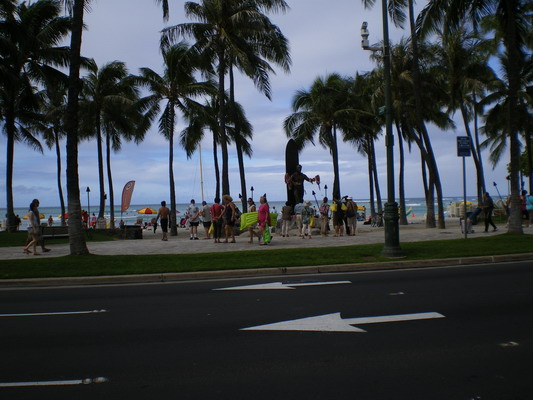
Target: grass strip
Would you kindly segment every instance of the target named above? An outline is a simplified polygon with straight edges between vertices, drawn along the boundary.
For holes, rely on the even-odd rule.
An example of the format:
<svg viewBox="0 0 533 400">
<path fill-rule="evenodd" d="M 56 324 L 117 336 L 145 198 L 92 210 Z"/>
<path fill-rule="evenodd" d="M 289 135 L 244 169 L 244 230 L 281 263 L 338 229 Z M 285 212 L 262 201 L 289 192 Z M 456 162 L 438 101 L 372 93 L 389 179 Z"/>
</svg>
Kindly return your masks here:
<svg viewBox="0 0 533 400">
<path fill-rule="evenodd" d="M 0 268 L 0 279 L 59 277 L 102 276 L 180 272 L 207 271 L 277 267 L 288 267 L 334 264 L 348 264 L 370 262 L 382 262 L 391 260 L 381 256 L 382 244 L 335 247 L 293 249 L 192 254 L 161 255 L 71 256 L 53 258 L 18 260 L 2 260 Z M 533 235 L 502 235 L 479 238 L 416 242 L 405 242 L 400 245 L 406 254 L 405 260 L 441 259 L 446 258 L 525 253 L 533 251 Z"/>
</svg>

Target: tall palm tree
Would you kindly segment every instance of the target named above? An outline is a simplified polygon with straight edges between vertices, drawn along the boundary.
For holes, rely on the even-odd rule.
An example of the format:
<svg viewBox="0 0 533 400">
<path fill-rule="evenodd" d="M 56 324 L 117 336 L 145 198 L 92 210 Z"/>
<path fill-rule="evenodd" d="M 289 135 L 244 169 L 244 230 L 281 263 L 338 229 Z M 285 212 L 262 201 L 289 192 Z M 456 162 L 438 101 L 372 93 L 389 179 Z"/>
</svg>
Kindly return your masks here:
<svg viewBox="0 0 533 400">
<path fill-rule="evenodd" d="M 110 226 L 114 228 L 114 198 L 110 160 L 111 150 L 118 151 L 121 146 L 121 137 L 130 140 L 134 139 L 138 142 L 142 139 L 147 128 L 146 124 L 142 124 L 142 115 L 137 106 L 139 97 L 136 79 L 130 75 L 124 63 L 119 61 L 113 61 L 99 68 L 93 61 L 89 67 L 89 73 L 83 80 L 82 98 L 80 105 L 80 115 L 83 121 L 81 135 L 87 138 L 96 138 L 98 159 L 98 163 L 100 194 L 99 218 L 104 216 L 105 202 L 106 198 L 104 184 L 104 157 L 103 146 L 105 141 L 106 153 L 107 175 L 109 188 L 108 192 L 110 200 Z"/>
<path fill-rule="evenodd" d="M 337 137 L 339 131 L 344 132 L 353 129 L 353 125 L 357 118 L 358 112 L 348 107 L 348 88 L 347 81 L 338 74 L 334 73 L 326 76 L 316 78 L 308 91 L 304 90 L 298 91 L 294 97 L 292 103 L 293 114 L 286 118 L 284 122 L 284 128 L 288 137 L 292 137 L 301 149 L 308 142 L 314 144 L 314 138 L 317 133 L 319 142 L 324 148 L 329 149 L 332 156 L 334 175 L 334 181 L 332 195 L 339 200 L 341 192 L 340 188 L 339 167 Z"/>
<path fill-rule="evenodd" d="M 468 18 L 476 27 L 482 17 L 489 16 L 494 16 L 497 21 L 502 33 L 502 43 L 511 62 L 506 65 L 506 73 L 509 87 L 507 115 L 507 131 L 510 141 L 510 173 L 511 199 L 511 210 L 508 228 L 509 233 L 522 234 L 519 168 L 520 146 L 516 114 L 518 105 L 519 79 L 518 61 L 524 58 L 524 47 L 531 30 L 531 22 L 527 10 L 532 6 L 529 0 L 430 0 L 421 14 L 419 24 L 423 33 L 431 32 L 440 27 L 449 30 L 457 29 L 463 19 Z"/>
<path fill-rule="evenodd" d="M 381 78 L 374 72 L 362 75 L 357 74 L 354 79 L 347 79 L 347 84 L 349 85 L 348 100 L 350 108 L 359 110 L 360 114 L 351 129 L 346 129 L 343 140 L 352 143 L 359 153 L 363 154 L 367 158 L 369 181 L 370 207 L 370 215 L 376 216 L 375 198 L 374 193 L 376 194 L 377 201 L 378 213 L 382 213 L 382 203 L 379 185 L 374 142 L 378 136 L 381 128 L 379 113 L 373 99 L 378 85 L 380 85 Z"/>
<path fill-rule="evenodd" d="M 491 92 L 479 102 L 483 107 L 492 106 L 486 112 L 484 117 L 486 125 L 482 128 L 487 138 L 482 144 L 483 148 L 490 147 L 490 154 L 489 159 L 494 167 L 500 162 L 508 146 L 508 137 L 507 112 L 509 105 L 509 85 L 505 75 L 501 79 L 497 79 L 491 86 Z M 533 83 L 533 63 L 530 59 L 523 62 L 519 63 L 520 87 L 518 94 L 518 106 L 515 113 L 517 120 L 517 127 L 521 135 L 523 135 L 527 150 L 528 141 L 527 137 L 533 124 L 533 114 L 531 113 L 530 96 L 527 92 L 527 87 Z M 504 54 L 499 57 L 501 65 L 507 65 L 510 61 Z"/>
<path fill-rule="evenodd" d="M 197 150 L 199 145 L 204 138 L 205 130 L 210 130 L 213 137 L 213 151 L 216 187 L 215 188 L 215 197 L 220 198 L 220 174 L 218 162 L 218 147 L 219 143 L 218 132 L 218 101 L 214 95 L 200 109 L 196 109 L 193 113 L 187 115 L 188 125 L 181 133 L 180 138 L 180 142 L 182 146 L 186 151 L 187 157 L 191 157 L 193 153 Z M 243 107 L 237 102 L 232 105 L 236 109 L 227 109 L 226 122 L 226 131 L 231 141 L 238 142 L 242 151 L 246 156 L 251 157 L 253 153 L 250 142 L 247 140 L 252 137 L 253 131 L 253 127 L 246 117 Z M 239 129 L 235 128 L 239 125 Z"/>
<path fill-rule="evenodd" d="M 152 104 L 152 113 L 158 113 L 162 102 L 166 102 L 159 121 L 159 131 L 169 142 L 169 172 L 171 215 L 170 221 L 171 235 L 177 235 L 176 214 L 176 201 L 173 166 L 174 152 L 174 131 L 177 120 L 176 111 L 180 111 L 184 115 L 189 115 L 194 109 L 198 109 L 202 106 L 194 99 L 212 93 L 213 87 L 212 82 L 197 82 L 195 75 L 201 68 L 200 56 L 183 41 L 173 45 L 161 47 L 164 65 L 164 73 L 160 75 L 148 68 L 141 68 L 140 73 L 140 83 L 146 87 L 152 95 L 146 97 Z"/>
<path fill-rule="evenodd" d="M 49 149 L 54 148 L 56 153 L 57 175 L 57 184 L 61 210 L 61 225 L 66 225 L 65 215 L 66 211 L 61 178 L 62 172 L 61 149 L 60 142 L 65 137 L 66 133 L 64 128 L 63 117 L 66 107 L 67 96 L 66 79 L 65 82 L 56 81 L 48 85 L 44 92 L 43 115 L 44 113 L 43 134 L 45 142 Z"/>
<path fill-rule="evenodd" d="M 220 146 L 222 151 L 222 191 L 225 195 L 230 193 L 229 180 L 228 139 L 225 130 L 226 107 L 225 96 L 225 78 L 229 68 L 234 64 L 228 63 L 231 56 L 236 66 L 253 79 L 255 84 L 262 90 L 269 94 L 268 72 L 272 69 L 261 57 L 267 60 L 271 60 L 287 68 L 290 63 L 286 42 L 278 28 L 271 24 L 263 12 L 285 11 L 288 7 L 284 0 L 202 0 L 198 3 L 192 2 L 185 3 L 185 12 L 187 17 L 197 21 L 192 23 L 185 23 L 164 29 L 164 39 L 171 42 L 180 37 L 190 37 L 195 40 L 194 47 L 200 52 L 208 55 L 216 66 L 218 78 L 218 98 L 220 103 L 218 109 Z"/>
<path fill-rule="evenodd" d="M 33 148 L 42 151 L 42 147 L 29 126 L 38 119 L 40 100 L 36 94 L 35 85 L 58 76 L 60 72 L 53 67 L 65 67 L 68 60 L 68 49 L 58 46 L 69 31 L 70 25 L 69 19 L 60 16 L 60 6 L 58 1 L 50 0 L 41 0 L 31 4 L 22 3 L 15 7 L 15 3 L 8 1 L 1 2 L 0 41 L 1 54 L 0 61 L 0 115 L 3 121 L 2 129 L 7 137 L 6 174 L 6 200 L 9 231 L 16 230 L 13 197 L 13 180 L 14 146 L 16 141 L 24 141 Z"/>
<path fill-rule="evenodd" d="M 440 32 L 438 36 L 442 45 L 437 47 L 439 61 L 435 70 L 443 76 L 449 98 L 448 109 L 452 113 L 459 109 L 462 117 L 466 134 L 470 138 L 472 158 L 476 167 L 477 185 L 477 195 L 479 204 L 483 201 L 483 193 L 486 192 L 482 160 L 478 146 L 479 140 L 472 132 L 470 128 L 470 123 L 474 117 L 476 104 L 475 100 L 477 96 L 482 96 L 487 87 L 495 78 L 494 73 L 488 64 L 490 45 L 487 41 L 482 39 L 472 31 L 468 31 L 465 24 L 454 32 Z"/>
<path fill-rule="evenodd" d="M 78 116 L 78 107 L 79 95 L 81 90 L 80 73 L 80 67 L 82 62 L 81 53 L 81 45 L 83 28 L 84 26 L 83 21 L 84 11 L 90 0 L 64 0 L 71 17 L 71 34 L 69 60 L 68 96 L 64 124 L 65 130 L 67 134 L 67 142 L 66 146 L 67 158 L 67 165 L 66 169 L 69 222 L 68 226 L 69 234 L 70 255 L 85 255 L 89 253 L 86 243 L 82 224 L 78 166 L 78 129 L 79 125 Z"/>
</svg>

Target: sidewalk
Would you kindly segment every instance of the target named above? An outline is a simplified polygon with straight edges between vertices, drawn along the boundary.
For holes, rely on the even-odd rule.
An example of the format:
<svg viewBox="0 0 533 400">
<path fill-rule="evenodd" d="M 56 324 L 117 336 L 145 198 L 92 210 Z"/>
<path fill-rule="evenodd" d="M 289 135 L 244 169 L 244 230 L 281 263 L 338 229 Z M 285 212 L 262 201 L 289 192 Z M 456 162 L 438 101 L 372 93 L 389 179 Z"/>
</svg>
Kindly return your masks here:
<svg viewBox="0 0 533 400">
<path fill-rule="evenodd" d="M 303 239 L 297 236 L 295 230 L 290 231 L 291 236 L 287 238 L 273 234 L 272 243 L 267 246 L 258 246 L 256 237 L 253 244 L 248 243 L 249 237 L 247 232 L 235 238 L 237 243 L 224 243 L 216 244 L 211 240 L 204 240 L 203 229 L 199 236 L 200 240 L 189 240 L 189 230 L 179 229 L 177 237 L 169 236 L 169 240 L 165 242 L 161 240 L 162 235 L 159 229 L 156 235 L 150 230 L 143 231 L 143 240 L 118 240 L 107 242 L 93 242 L 87 244 L 90 252 L 96 255 L 134 255 L 203 253 L 254 250 L 343 246 L 358 244 L 372 244 L 384 242 L 384 228 L 373 228 L 367 225 L 357 224 L 357 236 L 349 236 L 335 237 L 331 234 L 327 237 L 322 237 L 318 234 L 309 239 Z M 400 226 L 400 242 L 408 242 L 464 238 L 459 225 L 458 219 L 447 218 L 447 229 L 428 229 L 423 222 L 415 223 L 405 226 Z M 0 247 L 0 260 L 17 259 L 35 259 L 37 256 L 23 254 L 22 243 L 20 247 Z M 54 240 L 49 240 L 45 245 L 52 250 L 48 253 L 44 253 L 38 258 L 49 258 L 65 256 L 69 255 L 69 244 L 54 244 Z M 467 236 L 471 238 L 489 235 L 498 235 L 506 232 L 506 227 L 500 226 L 497 232 L 483 233 L 483 225 L 474 226 L 475 233 Z M 524 228 L 525 234 L 533 234 L 533 228 Z"/>
</svg>

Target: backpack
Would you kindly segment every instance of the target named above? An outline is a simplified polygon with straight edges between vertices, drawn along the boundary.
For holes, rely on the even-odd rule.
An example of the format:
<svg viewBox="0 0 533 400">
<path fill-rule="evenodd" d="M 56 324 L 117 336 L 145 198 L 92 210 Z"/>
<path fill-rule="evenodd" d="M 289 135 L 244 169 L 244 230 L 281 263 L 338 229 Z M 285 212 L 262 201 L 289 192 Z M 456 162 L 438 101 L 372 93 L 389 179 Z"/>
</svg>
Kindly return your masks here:
<svg viewBox="0 0 533 400">
<path fill-rule="evenodd" d="M 348 204 L 346 212 L 346 216 L 350 218 L 355 216 L 354 203 L 350 203 L 352 202 L 348 203 Z"/>
<path fill-rule="evenodd" d="M 335 202 L 333 202 L 330 207 L 330 209 L 332 212 L 336 212 L 337 210 L 337 203 Z"/>
<path fill-rule="evenodd" d="M 327 216 L 328 212 L 328 204 L 324 203 L 320 206 L 319 210 L 321 215 Z"/>
</svg>

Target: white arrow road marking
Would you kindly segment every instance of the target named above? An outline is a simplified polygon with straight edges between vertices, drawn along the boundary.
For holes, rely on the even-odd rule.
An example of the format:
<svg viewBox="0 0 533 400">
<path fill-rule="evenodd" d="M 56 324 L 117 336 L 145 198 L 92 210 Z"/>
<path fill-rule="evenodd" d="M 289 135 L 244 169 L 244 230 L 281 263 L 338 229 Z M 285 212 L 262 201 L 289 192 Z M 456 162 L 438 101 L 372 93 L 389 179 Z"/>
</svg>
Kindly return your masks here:
<svg viewBox="0 0 533 400">
<path fill-rule="evenodd" d="M 372 317 L 354 318 L 342 319 L 340 312 L 330 314 L 293 320 L 240 329 L 243 330 L 258 330 L 281 331 L 308 331 L 331 332 L 367 332 L 364 330 L 351 325 L 357 325 L 378 323 L 408 321 L 441 318 L 445 318 L 443 315 L 435 312 L 408 314 Z"/>
<path fill-rule="evenodd" d="M 99 313 L 105 313 L 108 311 L 104 309 L 100 310 L 80 311 L 60 312 L 38 313 L 31 313 L 9 314 L 0 314 L 0 317 L 21 317 L 42 316 L 47 316 L 70 315 L 92 314 Z"/>
<path fill-rule="evenodd" d="M 318 282 L 296 283 L 289 283 L 285 284 L 281 282 L 277 282 L 251 285 L 230 287 L 225 288 L 213 289 L 217 291 L 228 290 L 283 290 L 287 289 L 292 290 L 296 287 L 307 286 L 337 285 L 338 284 L 351 284 L 351 281 L 333 281 L 329 282 Z"/>
<path fill-rule="evenodd" d="M 96 384 L 108 382 L 108 379 L 104 377 L 98 377 L 96 378 L 91 378 L 72 380 L 46 381 L 22 382 L 12 382 L 0 383 L 0 388 L 15 387 L 25 387 L 48 386 L 66 386 L 81 385 Z"/>
</svg>

